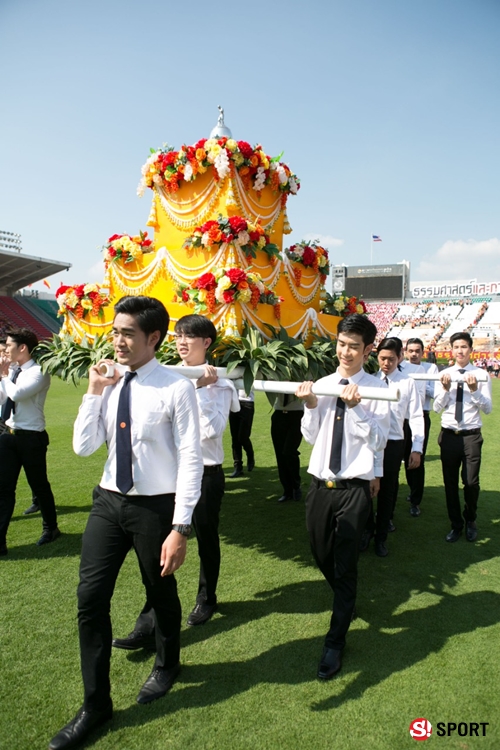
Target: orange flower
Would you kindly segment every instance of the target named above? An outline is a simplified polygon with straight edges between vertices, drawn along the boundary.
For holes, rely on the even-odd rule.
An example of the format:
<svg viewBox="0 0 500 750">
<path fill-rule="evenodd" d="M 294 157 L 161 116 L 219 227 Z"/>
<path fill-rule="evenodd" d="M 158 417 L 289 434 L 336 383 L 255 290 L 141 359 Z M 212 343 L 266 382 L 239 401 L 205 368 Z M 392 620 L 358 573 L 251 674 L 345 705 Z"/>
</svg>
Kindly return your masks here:
<svg viewBox="0 0 500 750">
<path fill-rule="evenodd" d="M 238 290 L 247 289 L 249 288 L 249 285 L 247 281 L 242 281 L 238 283 L 237 288 Z"/>
<path fill-rule="evenodd" d="M 251 166 L 255 168 L 256 167 L 259 165 L 259 159 L 256 155 L 254 153 L 250 159 L 250 162 Z"/>
<path fill-rule="evenodd" d="M 240 174 L 240 176 L 244 176 L 248 174 L 249 172 L 249 167 L 245 166 L 241 168 L 239 172 Z"/>
<path fill-rule="evenodd" d="M 211 227 L 208 233 L 208 244 L 210 245 L 220 243 L 222 238 L 222 232 L 217 228 L 219 227 Z"/>
<path fill-rule="evenodd" d="M 206 151 L 202 148 L 198 148 L 195 153 L 197 161 L 204 161 L 206 158 Z"/>
</svg>

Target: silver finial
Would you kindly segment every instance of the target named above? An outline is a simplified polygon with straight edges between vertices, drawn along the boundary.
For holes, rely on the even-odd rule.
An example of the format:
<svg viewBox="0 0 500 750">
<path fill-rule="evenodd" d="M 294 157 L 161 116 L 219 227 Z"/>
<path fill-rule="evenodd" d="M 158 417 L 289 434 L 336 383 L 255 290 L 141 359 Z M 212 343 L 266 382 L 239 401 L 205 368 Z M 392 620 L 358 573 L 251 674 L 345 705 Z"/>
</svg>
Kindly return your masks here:
<svg viewBox="0 0 500 750">
<path fill-rule="evenodd" d="M 210 134 L 210 138 L 219 138 L 224 137 L 231 138 L 232 136 L 230 129 L 225 126 L 224 121 L 224 109 L 219 104 L 218 106 L 219 112 L 217 124 L 212 130 Z"/>
</svg>

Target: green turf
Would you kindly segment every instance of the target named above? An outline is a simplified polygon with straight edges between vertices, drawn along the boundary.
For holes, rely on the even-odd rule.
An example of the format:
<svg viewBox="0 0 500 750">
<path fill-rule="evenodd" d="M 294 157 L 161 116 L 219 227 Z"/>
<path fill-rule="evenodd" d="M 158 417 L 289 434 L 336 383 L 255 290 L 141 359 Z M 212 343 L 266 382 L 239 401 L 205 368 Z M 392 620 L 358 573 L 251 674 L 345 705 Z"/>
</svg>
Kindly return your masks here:
<svg viewBox="0 0 500 750">
<path fill-rule="evenodd" d="M 257 467 L 252 474 L 228 481 L 221 521 L 223 559 L 219 589 L 220 611 L 207 626 L 182 630 L 182 673 L 169 695 L 147 707 L 135 704 L 135 696 L 152 667 L 149 653 L 114 651 L 111 664 L 115 720 L 83 746 L 104 750 L 182 750 L 189 748 L 228 750 L 405 749 L 415 745 L 407 730 L 412 719 L 426 717 L 435 729 L 425 747 L 498 749 L 500 745 L 500 712 L 497 705 L 500 682 L 500 518 L 499 500 L 500 474 L 496 438 L 500 417 L 498 412 L 485 419 L 478 543 L 444 543 L 448 528 L 434 420 L 427 460 L 427 488 L 420 518 L 409 517 L 403 473 L 396 518 L 397 532 L 388 538 L 389 556 L 379 560 L 371 549 L 361 556 L 358 604 L 359 617 L 349 632 L 342 672 L 330 683 L 320 683 L 314 678 L 331 607 L 331 593 L 312 562 L 305 530 L 303 503 L 276 504 L 280 491 L 269 433 L 270 412 L 266 399 L 258 397 L 253 434 Z M 76 591 L 81 536 L 90 506 L 91 488 L 100 478 L 105 452 L 81 460 L 71 449 L 72 424 L 83 392 L 54 379 L 46 407 L 50 437 L 49 470 L 59 512 L 61 539 L 39 550 L 34 544 L 41 531 L 40 517 L 22 517 L 31 497 L 24 479 L 20 483 L 16 511 L 8 534 L 9 556 L 0 560 L 0 749 L 17 750 L 44 748 L 52 735 L 73 716 L 82 699 L 76 620 Z M 130 631 L 144 598 L 135 556 L 130 554 L 120 574 L 112 606 L 113 631 L 121 637 Z M 195 602 L 198 563 L 196 540 L 189 541 L 187 561 L 177 576 L 185 617 Z M 437 737 L 436 722 L 489 722 L 486 737 Z M 302 459 L 304 486 L 310 447 L 303 445 Z M 230 465 L 229 441 L 226 434 L 226 465 Z M 500 385 L 496 380 L 492 387 L 498 399 Z"/>
</svg>

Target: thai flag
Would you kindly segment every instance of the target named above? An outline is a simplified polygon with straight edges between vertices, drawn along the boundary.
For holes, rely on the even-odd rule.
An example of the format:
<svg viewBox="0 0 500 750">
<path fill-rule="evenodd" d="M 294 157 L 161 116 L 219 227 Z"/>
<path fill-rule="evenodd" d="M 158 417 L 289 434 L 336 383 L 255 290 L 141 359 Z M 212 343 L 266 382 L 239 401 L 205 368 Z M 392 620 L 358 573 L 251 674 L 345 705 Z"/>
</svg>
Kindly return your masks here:
<svg viewBox="0 0 500 750">
<path fill-rule="evenodd" d="M 375 242 L 381 242 L 382 240 L 379 236 L 373 235 L 372 236 L 372 241 Z"/>
</svg>

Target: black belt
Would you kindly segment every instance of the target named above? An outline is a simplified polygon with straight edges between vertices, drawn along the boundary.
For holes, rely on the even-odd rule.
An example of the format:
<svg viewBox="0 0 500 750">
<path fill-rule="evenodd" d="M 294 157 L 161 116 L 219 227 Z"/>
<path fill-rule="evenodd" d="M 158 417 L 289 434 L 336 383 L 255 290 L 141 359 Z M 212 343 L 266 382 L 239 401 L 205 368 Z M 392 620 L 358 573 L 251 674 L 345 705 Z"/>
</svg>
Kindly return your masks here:
<svg viewBox="0 0 500 750">
<path fill-rule="evenodd" d="M 445 432 L 452 433 L 458 436 L 467 436 L 472 435 L 481 434 L 481 428 L 476 428 L 469 430 L 456 430 L 449 428 L 443 428 L 441 429 Z"/>
<path fill-rule="evenodd" d="M 22 433 L 37 434 L 41 434 L 41 431 L 32 430 L 28 430 L 19 428 L 15 428 L 7 427 L 8 432 L 13 435 L 15 434 Z"/>
<path fill-rule="evenodd" d="M 314 476 L 314 480 L 318 488 L 336 489 L 349 489 L 353 487 L 365 487 L 369 486 L 369 480 L 355 478 L 349 479 L 327 480 L 321 480 Z"/>
<path fill-rule="evenodd" d="M 223 470 L 222 469 L 222 465 L 205 465 L 204 468 L 204 475 L 210 475 L 218 473 Z"/>
</svg>

